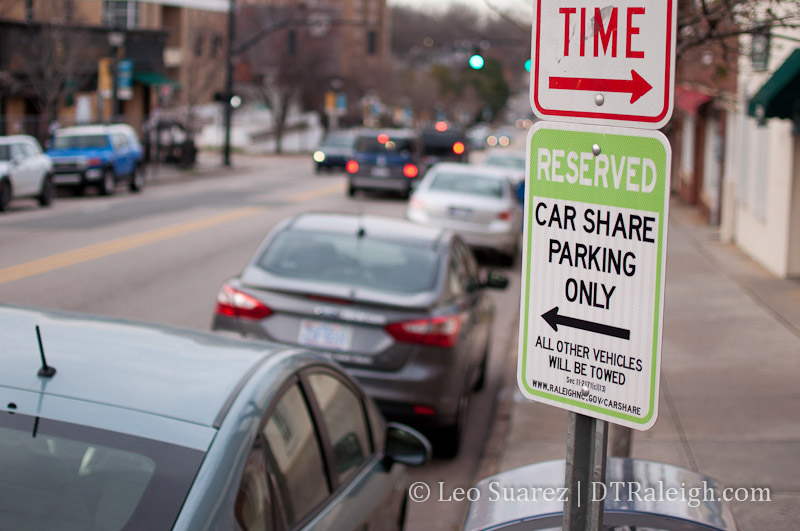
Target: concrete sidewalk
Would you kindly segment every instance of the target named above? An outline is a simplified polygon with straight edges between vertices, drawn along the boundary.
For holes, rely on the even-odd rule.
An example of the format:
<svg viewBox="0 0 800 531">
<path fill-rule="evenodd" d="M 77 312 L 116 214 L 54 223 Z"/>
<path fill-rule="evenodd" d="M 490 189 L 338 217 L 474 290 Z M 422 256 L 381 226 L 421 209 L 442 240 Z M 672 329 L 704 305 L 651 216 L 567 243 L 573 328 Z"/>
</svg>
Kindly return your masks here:
<svg viewBox="0 0 800 531">
<path fill-rule="evenodd" d="M 659 419 L 650 431 L 633 433 L 632 457 L 673 464 L 716 478 L 723 487 L 768 487 L 772 493 L 770 502 L 730 502 L 740 531 L 786 530 L 797 529 L 800 521 L 800 311 L 800 281 L 776 279 L 733 246 L 721 244 L 715 230 L 706 226 L 692 210 L 672 199 L 669 231 Z M 509 357 L 505 388 L 500 398 L 492 434 L 485 450 L 479 473 L 481 478 L 529 463 L 565 458 L 567 411 L 525 400 L 516 388 L 516 349 Z"/>
<path fill-rule="evenodd" d="M 206 177 L 217 177 L 235 173 L 254 171 L 267 165 L 271 159 L 278 157 L 295 156 L 309 159 L 309 168 L 313 163 L 309 154 L 260 155 L 256 154 L 231 153 L 231 166 L 224 167 L 220 150 L 202 150 L 197 153 L 196 163 L 191 168 L 180 168 L 177 164 L 155 163 L 149 164 L 147 168 L 147 183 L 156 185 L 173 182 L 188 181 Z"/>
</svg>

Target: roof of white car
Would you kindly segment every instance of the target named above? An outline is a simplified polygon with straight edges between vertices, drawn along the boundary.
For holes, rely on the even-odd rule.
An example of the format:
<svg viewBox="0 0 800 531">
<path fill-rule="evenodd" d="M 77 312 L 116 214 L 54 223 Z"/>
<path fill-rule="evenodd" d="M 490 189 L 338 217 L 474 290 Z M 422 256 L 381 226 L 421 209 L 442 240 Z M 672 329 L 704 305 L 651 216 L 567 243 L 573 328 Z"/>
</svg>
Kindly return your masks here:
<svg viewBox="0 0 800 531">
<path fill-rule="evenodd" d="M 13 143 L 18 142 L 23 140 L 28 141 L 35 140 L 35 138 L 29 135 L 10 135 L 8 136 L 0 136 L 0 144 L 4 145 Z"/>
</svg>

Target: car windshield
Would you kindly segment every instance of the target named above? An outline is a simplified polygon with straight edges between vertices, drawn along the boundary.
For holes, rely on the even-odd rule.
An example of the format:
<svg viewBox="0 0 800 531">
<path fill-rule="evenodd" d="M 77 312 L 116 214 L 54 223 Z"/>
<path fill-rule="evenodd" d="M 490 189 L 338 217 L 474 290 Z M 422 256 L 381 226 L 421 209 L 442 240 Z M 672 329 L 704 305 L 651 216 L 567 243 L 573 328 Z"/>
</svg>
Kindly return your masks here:
<svg viewBox="0 0 800 531">
<path fill-rule="evenodd" d="M 504 197 L 504 192 L 503 181 L 497 178 L 479 176 L 454 172 L 441 172 L 435 174 L 429 186 L 429 190 L 460 193 L 465 194 L 498 198 Z"/>
<path fill-rule="evenodd" d="M 168 529 L 172 527 L 203 458 L 203 452 L 143 438 L 58 421 L 18 414 L 5 414 L 0 420 L 0 530 L 24 529 L 28 531 L 62 529 L 124 530 L 133 529 Z"/>
<path fill-rule="evenodd" d="M 411 152 L 413 147 L 411 138 L 403 138 L 393 137 L 387 134 L 379 134 L 379 135 L 359 137 L 356 147 L 356 151 L 363 152 L 381 153 L 388 152 Z"/>
<path fill-rule="evenodd" d="M 525 159 L 523 158 L 506 157 L 496 156 L 488 156 L 485 162 L 486 165 L 507 168 L 525 170 Z"/>
<path fill-rule="evenodd" d="M 9 161 L 10 159 L 10 146 L 8 145 L 0 145 L 0 161 Z"/>
<path fill-rule="evenodd" d="M 409 294 L 431 291 L 434 286 L 438 264 L 438 255 L 431 249 L 396 242 L 384 241 L 353 235 L 318 233 L 307 231 L 286 231 L 279 234 L 262 255 L 258 263 L 259 267 L 276 276 L 295 279 L 312 280 L 328 283 L 360 286 L 384 292 Z"/>
<path fill-rule="evenodd" d="M 54 140 L 54 149 L 100 149 L 108 147 L 108 141 L 106 135 L 57 135 Z"/>
</svg>

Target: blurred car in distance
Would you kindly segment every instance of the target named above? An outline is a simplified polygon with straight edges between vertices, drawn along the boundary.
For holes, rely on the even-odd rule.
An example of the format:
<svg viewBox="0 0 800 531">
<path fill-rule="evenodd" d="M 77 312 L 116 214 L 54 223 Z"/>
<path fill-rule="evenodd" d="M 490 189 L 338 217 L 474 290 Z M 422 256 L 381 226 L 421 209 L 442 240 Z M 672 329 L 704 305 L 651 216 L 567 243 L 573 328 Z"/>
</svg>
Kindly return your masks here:
<svg viewBox="0 0 800 531">
<path fill-rule="evenodd" d="M 47 206 L 51 204 L 55 195 L 55 190 L 52 180 L 53 165 L 51 159 L 43 153 L 41 146 L 34 137 L 26 135 L 13 135 L 9 136 L 0 136 L 0 212 L 5 211 L 12 200 L 23 198 L 33 198 L 37 200 L 40 206 Z"/>
<path fill-rule="evenodd" d="M 508 177 L 514 185 L 525 180 L 526 159 L 528 155 L 524 152 L 508 150 L 496 151 L 487 152 L 487 156 L 483 159 L 482 164 L 487 166 L 505 169 Z"/>
<path fill-rule="evenodd" d="M 313 153 L 313 159 L 315 162 L 315 169 L 318 174 L 323 170 L 333 171 L 334 170 L 345 170 L 347 163 L 353 156 L 355 142 L 357 138 L 357 132 L 350 130 L 337 130 L 329 133 L 320 145 L 318 149 Z"/>
<path fill-rule="evenodd" d="M 454 162 L 467 162 L 469 155 L 468 142 L 464 130 L 455 124 L 444 121 L 439 121 L 432 125 L 421 129 L 421 139 L 423 147 L 423 156 L 426 168 L 437 162 L 447 161 Z"/>
<path fill-rule="evenodd" d="M 606 462 L 606 485 L 593 485 L 590 496 L 602 499 L 604 503 L 602 529 L 613 531 L 639 530 L 644 531 L 737 531 L 729 504 L 724 501 L 722 490 L 715 479 L 676 466 L 637 459 L 609 457 Z M 561 459 L 533 464 L 509 470 L 481 480 L 477 483 L 464 526 L 463 531 L 557 531 L 562 529 L 564 505 L 569 493 L 565 492 L 565 461 Z"/>
<path fill-rule="evenodd" d="M 0 529 L 50 530 L 55 529 L 329 529 L 400 528 L 405 495 L 404 464 L 423 465 L 430 453 L 429 443 L 409 427 L 387 424 L 375 406 L 338 366 L 319 356 L 294 348 L 262 342 L 246 342 L 210 334 L 59 312 L 0 306 L 4 345 L 0 355 L 0 398 L 5 411 L 0 417 Z"/>
<path fill-rule="evenodd" d="M 112 195 L 118 182 L 127 181 L 129 188 L 132 192 L 138 192 L 142 190 L 145 178 L 143 149 L 133 128 L 125 124 L 112 124 L 110 125 L 81 125 L 59 129 L 55 131 L 51 147 L 47 152 L 53 161 L 54 169 L 54 183 L 58 186 L 69 187 L 81 193 L 89 186 L 96 186 L 101 195 Z"/>
<path fill-rule="evenodd" d="M 402 219 L 344 214 L 307 213 L 285 220 L 272 230 L 239 275 L 226 281 L 219 291 L 212 328 L 314 349 L 342 364 L 363 386 L 389 419 L 401 421 L 435 435 L 434 445 L 442 455 L 456 455 L 464 427 L 470 394 L 483 386 L 495 308 L 485 288 L 505 288 L 509 280 L 495 271 L 482 276 L 470 249 L 453 232 L 419 226 Z"/>
<path fill-rule="evenodd" d="M 407 208 L 407 219 L 423 225 L 448 229 L 457 232 L 471 248 L 499 253 L 507 266 L 513 265 L 520 245 L 522 225 L 522 211 L 516 199 L 516 195 L 504 169 L 471 164 L 439 163 L 430 168 L 412 195 Z"/>
<path fill-rule="evenodd" d="M 421 139 L 416 131 L 408 129 L 386 129 L 384 130 L 368 130 L 361 133 L 356 140 L 353 157 L 346 163 L 346 170 L 349 175 L 347 194 L 352 198 L 358 190 L 389 191 L 398 193 L 407 198 L 418 177 L 424 172 Z"/>
</svg>

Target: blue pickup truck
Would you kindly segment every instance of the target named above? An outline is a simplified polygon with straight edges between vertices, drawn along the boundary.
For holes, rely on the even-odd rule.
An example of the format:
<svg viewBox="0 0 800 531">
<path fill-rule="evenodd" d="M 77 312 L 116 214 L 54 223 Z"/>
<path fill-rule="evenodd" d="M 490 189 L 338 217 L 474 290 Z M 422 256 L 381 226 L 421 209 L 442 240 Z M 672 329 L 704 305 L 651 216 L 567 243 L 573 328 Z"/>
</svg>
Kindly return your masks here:
<svg viewBox="0 0 800 531">
<path fill-rule="evenodd" d="M 96 186 L 101 195 L 112 195 L 119 181 L 126 181 L 131 192 L 140 192 L 144 185 L 144 154 L 134 129 L 126 124 L 111 124 L 109 125 L 84 125 L 60 129 L 55 132 L 50 148 L 47 152 L 53 162 L 53 183 L 60 187 L 69 187 L 81 193 L 89 186 Z"/>
</svg>

